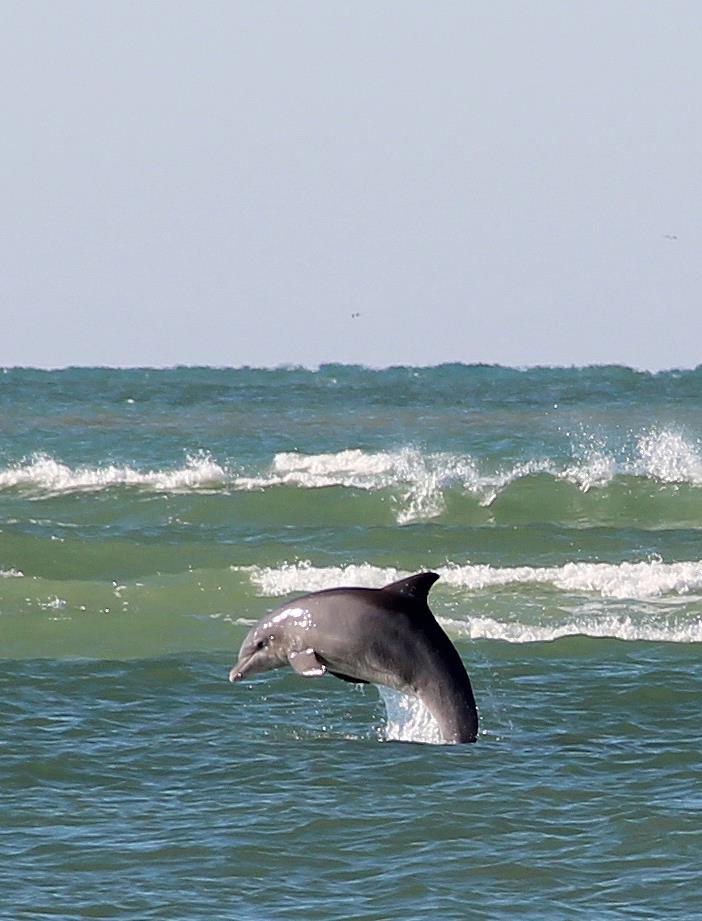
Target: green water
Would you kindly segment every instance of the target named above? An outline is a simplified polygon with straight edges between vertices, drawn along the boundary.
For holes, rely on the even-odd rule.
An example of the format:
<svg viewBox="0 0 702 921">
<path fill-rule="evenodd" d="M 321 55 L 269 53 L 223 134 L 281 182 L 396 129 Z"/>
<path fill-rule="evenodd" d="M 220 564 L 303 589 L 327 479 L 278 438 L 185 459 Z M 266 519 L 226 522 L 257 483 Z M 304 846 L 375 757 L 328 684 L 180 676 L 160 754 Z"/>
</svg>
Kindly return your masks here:
<svg viewBox="0 0 702 921">
<path fill-rule="evenodd" d="M 0 918 L 14 919 L 421 919 L 698 918 L 702 913 L 702 664 L 702 376 L 700 371 L 645 374 L 622 368 L 516 370 L 465 366 L 381 371 L 328 365 L 318 371 L 227 369 L 8 371 L 0 376 Z M 232 687 L 226 676 L 250 623 L 294 594 L 342 584 L 381 585 L 395 577 L 430 567 L 442 575 L 429 599 L 468 667 L 480 710 L 482 732 L 475 746 L 432 745 L 410 710 L 388 711 L 375 688 L 360 690 L 331 678 L 306 681 L 286 669 Z"/>
</svg>

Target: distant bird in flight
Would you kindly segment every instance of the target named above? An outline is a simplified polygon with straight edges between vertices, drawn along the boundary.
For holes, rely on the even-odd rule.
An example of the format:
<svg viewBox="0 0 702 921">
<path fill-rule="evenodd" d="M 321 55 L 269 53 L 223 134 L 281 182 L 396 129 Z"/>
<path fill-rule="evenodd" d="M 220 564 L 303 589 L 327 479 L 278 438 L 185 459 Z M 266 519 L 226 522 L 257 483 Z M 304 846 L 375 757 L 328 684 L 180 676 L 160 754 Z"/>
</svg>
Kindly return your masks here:
<svg viewBox="0 0 702 921">
<path fill-rule="evenodd" d="M 359 318 L 361 314 L 359 313 L 361 312 L 355 312 L 351 313 L 351 318 L 354 319 Z"/>
<path fill-rule="evenodd" d="M 667 239 L 670 240 L 678 240 L 678 236 L 674 234 L 671 234 L 667 233 L 662 235 Z"/>
</svg>

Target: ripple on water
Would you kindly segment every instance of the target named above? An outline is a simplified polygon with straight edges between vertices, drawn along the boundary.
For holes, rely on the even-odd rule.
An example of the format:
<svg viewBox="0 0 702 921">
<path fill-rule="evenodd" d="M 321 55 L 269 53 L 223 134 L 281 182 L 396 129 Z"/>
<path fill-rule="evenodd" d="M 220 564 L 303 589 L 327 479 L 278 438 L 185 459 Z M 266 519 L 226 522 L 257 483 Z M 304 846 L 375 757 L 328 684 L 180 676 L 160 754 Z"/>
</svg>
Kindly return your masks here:
<svg viewBox="0 0 702 921">
<path fill-rule="evenodd" d="M 307 683 L 282 673 L 234 688 L 226 682 L 227 659 L 184 657 L 133 663 L 68 662 L 6 663 L 3 675 L 3 832 L 0 882 L 14 912 L 36 917 L 203 918 L 412 918 L 438 916 L 502 918 L 618 917 L 634 903 L 649 913 L 691 918 L 699 901 L 699 854 L 702 847 L 701 751 L 698 707 L 702 676 L 694 654 L 646 645 L 619 652 L 594 641 L 588 658 L 571 643 L 544 649 L 482 644 L 472 676 L 482 708 L 483 733 L 475 746 L 378 743 L 385 711 L 373 689 L 360 692 L 330 679 Z"/>
</svg>

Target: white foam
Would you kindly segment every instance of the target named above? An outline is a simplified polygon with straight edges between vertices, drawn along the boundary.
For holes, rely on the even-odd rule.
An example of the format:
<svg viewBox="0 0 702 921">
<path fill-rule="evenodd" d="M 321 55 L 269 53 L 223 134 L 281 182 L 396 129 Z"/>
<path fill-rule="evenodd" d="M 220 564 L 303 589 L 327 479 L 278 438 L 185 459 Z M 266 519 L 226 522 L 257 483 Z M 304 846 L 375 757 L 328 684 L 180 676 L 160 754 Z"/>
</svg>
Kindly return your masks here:
<svg viewBox="0 0 702 921">
<path fill-rule="evenodd" d="M 494 567 L 483 565 L 448 566 L 438 570 L 446 584 L 471 590 L 515 584 L 546 584 L 564 592 L 596 594 L 606 598 L 619 599 L 641 599 L 670 594 L 689 594 L 702 588 L 702 561 L 667 563 L 657 560 L 637 562 L 601 563 L 570 562 L 558 567 Z"/>
<path fill-rule="evenodd" d="M 398 523 L 404 524 L 419 518 L 430 518 L 440 515 L 444 509 L 444 490 L 454 485 L 474 492 L 479 486 L 479 476 L 472 457 L 445 453 L 424 454 L 413 448 L 405 448 L 395 452 L 366 452 L 359 449 L 344 450 L 339 452 L 311 455 L 289 452 L 276 454 L 269 472 L 256 476 L 237 476 L 234 481 L 235 488 L 244 489 L 262 489 L 283 485 L 312 489 L 337 486 L 372 491 L 392 488 L 398 490 L 399 508 L 397 515 Z"/>
<path fill-rule="evenodd" d="M 702 590 L 702 561 L 667 563 L 653 560 L 639 563 L 572 563 L 551 567 L 496 567 L 480 565 L 450 565 L 436 569 L 443 579 L 439 584 L 452 592 L 471 593 L 511 586 L 539 585 L 585 598 L 566 607 L 563 603 L 526 606 L 521 619 L 499 619 L 470 613 L 470 601 L 466 605 L 466 619 L 439 616 L 439 620 L 452 635 L 517 643 L 550 642 L 570 635 L 637 641 L 681 643 L 702 643 L 702 617 L 685 609 L 690 604 L 699 602 L 701 597 L 690 593 Z M 366 564 L 341 567 L 315 567 L 306 561 L 273 568 L 231 567 L 247 573 L 260 594 L 272 597 L 338 587 L 363 585 L 375 589 L 409 575 L 409 571 Z M 388 738 L 430 742 L 425 723 L 432 716 L 420 713 L 421 703 L 397 694 L 388 708 Z M 532 622 L 536 609 L 541 622 Z M 606 600 L 593 603 L 592 595 Z"/>
<path fill-rule="evenodd" d="M 409 446 L 396 451 L 369 452 L 357 448 L 328 453 L 308 454 L 285 452 L 276 454 L 267 470 L 243 473 L 203 452 L 187 457 L 185 465 L 172 469 L 139 470 L 127 465 L 70 466 L 46 454 L 34 454 L 29 459 L 0 470 L 0 489 L 17 488 L 47 492 L 94 490 L 119 486 L 135 486 L 162 492 L 225 486 L 232 490 L 255 491 L 281 486 L 309 489 L 341 487 L 370 491 L 392 490 L 398 524 L 437 517 L 445 511 L 446 494 L 450 489 L 475 498 L 482 506 L 490 506 L 509 485 L 527 477 L 546 476 L 570 482 L 584 492 L 607 485 L 617 476 L 632 476 L 664 483 L 702 486 L 702 449 L 699 443 L 671 430 L 653 430 L 640 434 L 628 456 L 618 457 L 603 443 L 591 438 L 572 448 L 573 459 L 566 463 L 545 457 L 513 463 L 492 471 L 484 470 L 472 455 L 447 452 L 423 452 Z"/>
<path fill-rule="evenodd" d="M 24 577 L 24 572 L 12 568 L 5 570 L 0 568 L 0 578 L 19 578 Z"/>
<path fill-rule="evenodd" d="M 257 476 L 239 476 L 234 481 L 235 488 L 262 489 L 278 485 L 312 488 L 338 486 L 374 491 L 391 488 L 397 492 L 397 519 L 400 524 L 440 516 L 445 508 L 445 494 L 450 488 L 473 496 L 484 506 L 490 506 L 507 487 L 522 479 L 540 475 L 570 482 L 584 492 L 607 486 L 618 476 L 631 476 L 666 483 L 685 483 L 702 487 L 702 452 L 700 445 L 671 430 L 651 430 L 640 435 L 630 455 L 617 457 L 601 440 L 591 437 L 572 447 L 573 459 L 564 465 L 546 457 L 522 461 L 491 471 L 482 470 L 472 455 L 444 452 L 423 453 L 410 447 L 393 452 L 368 452 L 356 449 L 331 453 L 307 455 L 295 452 L 277 453 L 269 471 Z"/>
<path fill-rule="evenodd" d="M 569 636 L 680 643 L 702 643 L 702 616 L 689 610 L 689 604 L 699 605 L 700 596 L 691 593 L 702 590 L 702 561 L 666 563 L 654 560 L 635 563 L 604 564 L 568 563 L 559 567 L 493 567 L 486 565 L 448 565 L 437 569 L 443 580 L 438 584 L 462 596 L 460 604 L 465 604 L 466 618 L 438 617 L 450 634 L 477 639 L 501 640 L 512 643 L 546 642 Z M 343 567 L 313 567 L 309 561 L 273 568 L 231 567 L 247 573 L 260 594 L 268 596 L 286 595 L 342 586 L 379 587 L 410 575 L 409 571 L 366 564 Z M 470 599 L 463 596 L 487 590 L 535 585 L 581 597 L 570 603 L 545 601 L 517 608 L 503 620 L 483 615 L 471 615 Z M 389 715 L 390 737 L 426 741 L 416 734 L 416 725 L 424 725 L 414 702 L 400 701 L 398 696 Z"/>
<path fill-rule="evenodd" d="M 231 566 L 232 571 L 247 572 L 252 583 L 257 589 L 260 595 L 275 597 L 295 593 L 319 591 L 329 588 L 362 586 L 374 588 L 378 588 L 409 575 L 393 568 L 381 568 L 366 564 L 319 568 L 313 566 L 309 560 L 293 563 L 284 563 L 281 567 Z"/>
<path fill-rule="evenodd" d="M 593 594 L 612 599 L 643 599 L 671 595 L 689 595 L 702 589 L 702 560 L 667 563 L 657 560 L 635 562 L 607 563 L 570 562 L 558 567 L 495 567 L 485 564 L 447 564 L 434 570 L 441 576 L 441 586 L 473 592 L 512 585 L 546 585 L 561 591 L 576 594 Z M 354 586 L 381 587 L 389 583 L 410 576 L 412 572 L 389 567 L 378 567 L 368 563 L 334 567 L 314 567 L 309 560 L 273 567 L 231 567 L 236 570 L 247 572 L 252 583 L 263 596 L 280 596 L 298 592 L 318 591 L 329 588 Z"/>
<path fill-rule="evenodd" d="M 292 452 L 276 453 L 269 469 L 261 474 L 235 477 L 234 484 L 239 489 L 258 490 L 285 485 L 311 489 L 339 486 L 368 490 L 377 490 L 393 484 L 398 479 L 395 475 L 395 455 L 385 452 L 370 454 L 356 449 L 330 453 L 309 455 Z"/>
<path fill-rule="evenodd" d="M 702 619 L 698 617 L 693 619 L 677 618 L 670 616 L 654 619 L 629 615 L 615 615 L 607 614 L 599 617 L 589 616 L 547 624 L 528 624 L 517 622 L 506 622 L 487 617 L 471 617 L 464 621 L 452 619 L 440 619 L 449 633 L 474 640 L 487 639 L 519 644 L 539 642 L 549 642 L 565 637 L 576 636 L 617 639 L 624 641 L 666 642 L 687 644 L 702 643 Z"/>
<path fill-rule="evenodd" d="M 392 489 L 397 493 L 397 520 L 399 524 L 406 524 L 416 520 L 437 517 L 445 510 L 445 492 L 451 488 L 475 496 L 481 505 L 489 506 L 506 486 L 519 479 L 543 473 L 558 475 L 555 466 L 549 459 L 538 459 L 520 463 L 489 474 L 481 474 L 472 455 L 444 452 L 424 453 L 409 447 L 393 452 L 370 453 L 357 449 L 317 455 L 307 455 L 291 452 L 277 454 L 269 471 L 259 476 L 237 476 L 233 482 L 237 488 L 254 490 L 283 485 L 312 489 L 336 486 L 373 491 Z"/>
<path fill-rule="evenodd" d="M 33 454 L 28 461 L 14 465 L 0 471 L 0 489 L 17 488 L 52 493 L 79 491 L 91 491 L 120 486 L 138 486 L 160 491 L 174 491 L 204 487 L 220 484 L 228 478 L 227 471 L 206 454 L 187 456 L 185 466 L 171 470 L 153 470 L 141 471 L 128 466 L 111 465 L 94 467 L 85 466 L 73 467 L 56 460 L 47 454 Z"/>
</svg>

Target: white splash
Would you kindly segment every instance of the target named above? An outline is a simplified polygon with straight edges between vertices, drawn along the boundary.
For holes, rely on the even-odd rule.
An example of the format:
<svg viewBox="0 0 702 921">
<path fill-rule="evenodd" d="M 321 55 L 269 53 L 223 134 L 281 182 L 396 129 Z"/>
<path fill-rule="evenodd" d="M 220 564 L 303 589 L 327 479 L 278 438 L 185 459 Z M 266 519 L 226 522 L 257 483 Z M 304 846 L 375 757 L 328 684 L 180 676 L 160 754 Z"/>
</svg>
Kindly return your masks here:
<svg viewBox="0 0 702 921">
<path fill-rule="evenodd" d="M 429 711 L 418 698 L 378 685 L 377 688 L 386 708 L 386 723 L 381 732 L 381 740 L 386 741 L 418 742 L 432 744 L 445 744 L 438 725 Z"/>
<path fill-rule="evenodd" d="M 55 595 L 54 597 L 46 601 L 38 601 L 37 603 L 39 608 L 47 610 L 59 610 L 65 608 L 67 603 L 65 599 L 62 599 Z"/>
<path fill-rule="evenodd" d="M 630 453 L 618 459 L 602 440 L 591 436 L 585 439 L 585 444 L 573 444 L 574 462 L 554 475 L 574 483 L 584 492 L 596 487 L 606 486 L 617 476 L 627 476 L 645 479 L 667 484 L 688 484 L 694 486 L 702 486 L 702 450 L 699 440 L 687 438 L 680 432 L 666 429 L 653 429 L 639 435 Z"/>
<path fill-rule="evenodd" d="M 0 569 L 0 578 L 20 578 L 24 577 L 24 573 L 22 571 L 11 568 L 6 570 L 4 569 Z"/>
<path fill-rule="evenodd" d="M 585 493 L 594 488 L 605 486 L 613 480 L 618 471 L 618 466 L 614 457 L 602 449 L 598 450 L 593 448 L 586 451 L 579 461 L 568 466 L 555 475 L 559 478 L 572 483 Z"/>
<path fill-rule="evenodd" d="M 665 430 L 652 432 L 639 438 L 637 445 L 638 458 L 631 466 L 630 472 L 635 475 L 653 478 L 665 483 L 687 483 L 697 486 L 702 485 L 702 455 L 699 444 L 692 444 L 679 433 Z"/>
</svg>

